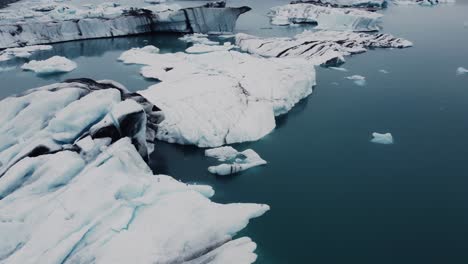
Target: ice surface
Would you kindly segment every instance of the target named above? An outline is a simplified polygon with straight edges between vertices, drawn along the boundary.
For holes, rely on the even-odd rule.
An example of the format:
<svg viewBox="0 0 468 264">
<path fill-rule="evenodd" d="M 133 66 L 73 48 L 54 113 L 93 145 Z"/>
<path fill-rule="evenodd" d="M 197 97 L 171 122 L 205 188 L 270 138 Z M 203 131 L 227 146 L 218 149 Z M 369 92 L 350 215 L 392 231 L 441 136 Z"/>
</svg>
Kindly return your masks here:
<svg viewBox="0 0 468 264">
<path fill-rule="evenodd" d="M 193 34 L 188 34 L 180 38 L 179 39 L 186 42 L 191 43 L 209 45 L 219 45 L 219 42 L 210 40 L 209 41 L 208 36 L 207 34 L 195 33 Z"/>
<path fill-rule="evenodd" d="M 30 90 L 23 94 L 0 101 L 0 215 L 0 258 L 3 263 L 21 264 L 34 263 L 181 263 L 200 264 L 231 263 L 248 264 L 255 261 L 255 243 L 245 237 L 232 240 L 235 235 L 247 225 L 250 219 L 260 216 L 270 209 L 266 204 L 216 204 L 208 199 L 215 194 L 211 187 L 203 185 L 187 185 L 165 175 L 154 175 L 144 160 L 142 141 L 161 120 L 155 121 L 156 107 L 137 94 L 129 93 L 120 85 L 114 85 L 109 81 L 97 82 L 87 79 L 77 79 Z"/>
<path fill-rule="evenodd" d="M 54 56 L 48 59 L 40 61 L 33 60 L 25 64 L 21 67 L 22 69 L 36 72 L 38 74 L 47 74 L 58 73 L 69 72 L 73 70 L 77 67 L 76 63 L 64 57 L 58 56 Z"/>
<path fill-rule="evenodd" d="M 237 173 L 248 169 L 254 167 L 266 164 L 267 162 L 260 157 L 256 152 L 250 149 L 240 152 L 229 146 L 228 146 L 205 150 L 205 156 L 217 158 L 219 162 L 227 162 L 216 166 L 210 166 L 207 170 L 211 173 L 221 175 L 228 175 Z"/>
<path fill-rule="evenodd" d="M 9 60 L 15 58 L 26 58 L 30 57 L 33 53 L 37 51 L 48 50 L 52 49 L 52 46 L 48 45 L 34 45 L 32 46 L 23 47 L 17 48 L 11 48 L 0 51 L 0 61 L 4 61 Z"/>
<path fill-rule="evenodd" d="M 139 93 L 163 111 L 165 118 L 159 126 L 157 138 L 171 143 L 192 144 L 202 147 L 215 147 L 232 143 L 258 140 L 273 130 L 275 126 L 275 116 L 288 112 L 298 101 L 310 94 L 315 83 L 315 71 L 313 65 L 302 59 L 294 59 L 262 58 L 234 51 L 217 51 L 200 54 L 177 53 L 173 54 L 161 54 L 149 53 L 142 50 L 132 49 L 122 54 L 119 59 L 127 63 L 141 64 L 146 65 L 141 70 L 142 75 L 149 78 L 155 78 L 163 82 L 154 85 Z"/>
<path fill-rule="evenodd" d="M 393 138 L 391 134 L 391 133 L 380 134 L 380 133 L 375 132 L 371 134 L 373 138 L 371 140 L 372 143 L 383 144 L 393 144 Z"/>
<path fill-rule="evenodd" d="M 458 67 L 456 71 L 457 75 L 462 75 L 468 73 L 468 69 L 467 69 L 463 67 Z"/>
<path fill-rule="evenodd" d="M 379 9 L 386 8 L 388 4 L 386 0 L 296 0 L 298 1 L 293 1 L 293 3 L 307 3 L 324 6 L 341 7 L 347 7 L 364 8 L 375 9 L 375 8 Z"/>
<path fill-rule="evenodd" d="M 219 51 L 228 51 L 234 48 L 235 47 L 228 42 L 227 42 L 223 45 L 213 45 L 199 44 L 195 44 L 192 46 L 186 49 L 185 52 L 188 53 L 196 54 L 212 52 Z"/>
<path fill-rule="evenodd" d="M 358 75 L 351 75 L 353 76 L 349 76 L 345 77 L 346 79 L 353 80 L 354 83 L 359 86 L 364 86 L 366 83 L 366 78 L 364 76 Z"/>
<path fill-rule="evenodd" d="M 291 38 L 262 38 L 241 33 L 236 35 L 236 44 L 244 51 L 266 57 L 283 57 L 304 58 L 316 65 L 324 64 L 329 65 L 341 64 L 345 61 L 344 56 L 365 52 L 370 48 L 405 48 L 413 45 L 411 42 L 388 34 L 374 34 L 334 31 L 306 31 Z"/>
<path fill-rule="evenodd" d="M 292 4 L 281 6 L 273 7 L 268 14 L 271 18 L 272 25 L 287 25 L 297 23 L 310 23 L 317 24 L 317 28 L 321 29 L 338 30 L 365 31 L 378 31 L 380 22 L 382 15 L 378 13 L 370 12 L 363 10 L 349 8 L 336 8 L 311 4 Z"/>
<path fill-rule="evenodd" d="M 440 4 L 452 4 L 456 2 L 456 0 L 392 0 L 394 4 L 401 5 L 413 5 L 430 6 Z"/>
</svg>

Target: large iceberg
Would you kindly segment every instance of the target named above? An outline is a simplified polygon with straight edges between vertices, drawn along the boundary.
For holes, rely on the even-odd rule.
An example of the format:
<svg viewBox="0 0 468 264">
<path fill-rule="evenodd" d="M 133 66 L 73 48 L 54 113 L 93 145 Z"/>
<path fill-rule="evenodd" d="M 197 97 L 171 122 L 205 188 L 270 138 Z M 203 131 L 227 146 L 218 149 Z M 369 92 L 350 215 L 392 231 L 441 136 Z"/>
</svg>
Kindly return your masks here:
<svg viewBox="0 0 468 264">
<path fill-rule="evenodd" d="M 272 24 L 279 25 L 287 25 L 296 23 L 308 23 L 317 24 L 318 29 L 340 30 L 359 31 L 378 31 L 382 15 L 381 14 L 367 11 L 350 8 L 336 8 L 311 4 L 301 3 L 299 4 L 290 4 L 271 8 L 268 14 L 271 18 Z"/>
<path fill-rule="evenodd" d="M 34 1 L 22 1 L 18 5 L 9 8 L 0 13 L 0 48 L 4 48 L 40 44 L 60 42 L 73 40 L 121 36 L 155 32 L 206 33 L 216 33 L 233 32 L 238 15 L 250 10 L 249 7 L 202 7 L 181 8 L 177 5 L 155 5 L 140 7 L 124 6 L 114 3 L 103 3 L 98 5 L 82 6 L 52 2 L 36 6 Z"/>
<path fill-rule="evenodd" d="M 333 31 L 306 31 L 291 38 L 262 38 L 241 33 L 236 35 L 236 44 L 244 51 L 266 57 L 276 57 L 281 58 L 285 57 L 300 58 L 304 58 L 310 61 L 315 65 L 326 64 L 334 65 L 343 63 L 345 61 L 344 56 L 365 52 L 369 48 L 405 48 L 414 45 L 409 41 L 395 37 L 389 34 L 372 34 L 351 32 Z"/>
<path fill-rule="evenodd" d="M 165 54 L 151 53 L 141 49 L 131 49 L 121 55 L 120 60 L 126 63 L 147 65 L 140 70 L 143 76 L 160 80 L 161 82 L 139 92 L 144 97 L 163 111 L 165 118 L 158 126 L 157 138 L 171 143 L 192 144 L 202 147 L 215 147 L 232 143 L 258 140 L 273 130 L 275 126 L 275 116 L 288 112 L 298 101 L 310 94 L 315 83 L 315 70 L 312 64 L 302 59 L 290 59 L 262 58 L 235 51 L 216 51 L 200 54 L 189 54 L 185 53 Z"/>
<path fill-rule="evenodd" d="M 0 216 L 0 262 L 5 263 L 171 263 L 231 263 L 247 264 L 255 261 L 255 244 L 248 238 L 233 239 L 236 233 L 244 228 L 251 218 L 258 217 L 268 210 L 269 206 L 258 204 L 216 204 L 208 199 L 215 194 L 211 187 L 202 185 L 187 185 L 165 175 L 154 175 L 145 162 L 154 140 L 154 131 L 163 118 L 160 110 L 138 94 L 128 92 L 121 85 L 108 81 L 97 82 L 87 79 L 78 79 L 34 89 L 23 94 L 0 101 Z"/>
</svg>

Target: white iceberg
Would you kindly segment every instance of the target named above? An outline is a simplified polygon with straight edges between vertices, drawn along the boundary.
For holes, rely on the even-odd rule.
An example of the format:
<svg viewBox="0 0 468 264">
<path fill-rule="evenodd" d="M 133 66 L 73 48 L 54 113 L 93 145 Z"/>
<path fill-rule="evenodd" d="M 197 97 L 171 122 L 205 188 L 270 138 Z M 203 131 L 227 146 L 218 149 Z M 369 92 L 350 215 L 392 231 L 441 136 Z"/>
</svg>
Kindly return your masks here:
<svg viewBox="0 0 468 264">
<path fill-rule="evenodd" d="M 462 75 L 468 73 L 468 69 L 467 69 L 463 67 L 458 67 L 456 71 L 457 76 L 458 75 Z"/>
<path fill-rule="evenodd" d="M 209 167 L 208 170 L 210 173 L 220 175 L 228 175 L 237 173 L 258 166 L 268 163 L 260 157 L 256 152 L 250 149 L 240 152 L 229 146 L 228 146 L 205 150 L 205 156 L 217 158 L 219 162 L 230 162 L 228 163 L 223 163 L 219 165 Z"/>
<path fill-rule="evenodd" d="M 290 4 L 271 8 L 268 14 L 271 18 L 272 25 L 285 25 L 301 23 L 308 23 L 317 24 L 317 28 L 321 29 L 336 30 L 365 31 L 378 31 L 381 20 L 382 14 L 350 8 L 336 8 L 304 3 L 300 3 L 296 4 Z"/>
<path fill-rule="evenodd" d="M 364 86 L 366 83 L 366 78 L 364 76 L 358 75 L 351 75 L 353 76 L 349 76 L 345 77 L 345 78 L 353 81 L 356 85 L 360 86 Z"/>
<path fill-rule="evenodd" d="M 52 46 L 48 45 L 32 45 L 34 46 L 30 46 L 15 48 L 10 48 L 0 51 L 0 61 L 6 61 L 15 58 L 27 58 L 31 56 L 34 52 L 39 51 L 48 50 L 52 49 Z"/>
<path fill-rule="evenodd" d="M 380 133 L 375 132 L 371 134 L 373 138 L 371 140 L 372 143 L 383 144 L 393 144 L 393 138 L 391 133 L 380 134 Z"/>
<path fill-rule="evenodd" d="M 61 73 L 73 71 L 77 67 L 76 63 L 64 57 L 58 56 L 54 56 L 48 59 L 40 61 L 33 60 L 25 64 L 21 68 L 24 70 L 34 71 L 38 74 L 44 74 Z"/>
<path fill-rule="evenodd" d="M 402 48 L 411 47 L 413 44 L 409 41 L 386 34 L 373 34 L 337 31 L 310 31 L 306 30 L 292 38 L 262 38 L 241 33 L 236 35 L 236 45 L 244 51 L 266 57 L 281 57 L 304 58 L 316 65 L 324 64 L 329 65 L 341 64 L 345 61 L 344 56 L 365 52 L 370 48 Z"/>
<path fill-rule="evenodd" d="M 260 216 L 270 209 L 266 204 L 216 204 L 208 199 L 215 194 L 211 187 L 202 185 L 187 185 L 165 175 L 154 175 L 144 161 L 147 142 L 141 142 L 158 122 L 153 122 L 159 110 L 139 95 L 131 93 L 110 82 L 97 82 L 87 79 L 80 79 L 33 89 L 21 95 L 0 101 L 0 223 L 0 259 L 6 263 L 99 263 L 232 263 L 249 264 L 255 261 L 255 243 L 246 237 L 233 239 L 235 235 L 247 225 L 250 219 Z"/>
<path fill-rule="evenodd" d="M 157 138 L 171 143 L 192 144 L 202 147 L 216 147 L 233 143 L 258 140 L 273 130 L 275 126 L 275 116 L 286 113 L 300 100 L 310 94 L 315 83 L 315 70 L 313 65 L 302 59 L 280 59 L 274 58 L 266 59 L 234 51 L 217 51 L 200 54 L 177 53 L 173 54 L 157 54 L 133 49 L 122 54 L 120 59 L 127 63 L 147 65 L 140 70 L 143 76 L 160 80 L 161 82 L 138 92 L 163 111 L 165 118 L 158 126 Z"/>
</svg>

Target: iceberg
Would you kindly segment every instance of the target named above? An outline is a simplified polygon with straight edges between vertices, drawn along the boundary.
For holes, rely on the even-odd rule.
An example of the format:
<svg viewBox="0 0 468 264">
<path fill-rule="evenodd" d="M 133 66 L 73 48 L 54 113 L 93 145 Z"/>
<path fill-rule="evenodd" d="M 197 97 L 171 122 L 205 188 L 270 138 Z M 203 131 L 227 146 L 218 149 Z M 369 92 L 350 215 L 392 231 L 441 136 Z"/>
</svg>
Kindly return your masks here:
<svg viewBox="0 0 468 264">
<path fill-rule="evenodd" d="M 54 56 L 50 58 L 42 61 L 33 60 L 25 64 L 21 67 L 22 69 L 36 72 L 38 74 L 46 74 L 61 73 L 73 71 L 77 67 L 76 63 L 64 57 L 58 56 Z"/>
<path fill-rule="evenodd" d="M 336 8 L 311 4 L 292 4 L 281 6 L 271 8 L 268 14 L 271 18 L 272 25 L 285 25 L 306 23 L 317 24 L 317 28 L 320 29 L 354 31 L 378 31 L 382 15 L 378 13 L 371 12 L 350 8 Z"/>
<path fill-rule="evenodd" d="M 219 42 L 209 40 L 207 34 L 195 33 L 193 34 L 188 34 L 180 38 L 179 39 L 185 42 L 197 44 L 212 45 L 219 45 Z"/>
<path fill-rule="evenodd" d="M 375 132 L 371 134 L 373 138 L 371 140 L 372 143 L 383 144 L 393 144 L 393 138 L 391 133 L 380 134 L 380 133 Z"/>
<path fill-rule="evenodd" d="M 186 49 L 185 52 L 188 53 L 196 54 L 212 52 L 219 51 L 228 51 L 234 48 L 234 46 L 230 44 L 232 43 L 227 42 L 223 44 L 225 45 L 213 45 L 199 44 L 195 44 L 192 46 Z"/>
<path fill-rule="evenodd" d="M 456 2 L 456 0 L 393 0 L 393 3 L 399 5 L 416 5 L 427 6 L 431 6 L 439 4 L 452 4 Z"/>
<path fill-rule="evenodd" d="M 456 71 L 457 76 L 458 75 L 462 75 L 468 73 L 468 69 L 467 69 L 463 67 L 458 67 Z"/>
<path fill-rule="evenodd" d="M 338 65 L 345 62 L 344 56 L 366 52 L 370 48 L 404 48 L 411 47 L 413 44 L 409 41 L 401 38 L 397 38 L 389 34 L 372 34 L 351 32 L 333 31 L 310 31 L 306 30 L 292 38 L 262 38 L 241 33 L 236 34 L 236 44 L 242 50 L 252 54 L 256 54 L 265 57 L 274 57 L 281 58 L 285 57 L 300 58 L 304 58 L 316 65 Z"/>
<path fill-rule="evenodd" d="M 356 85 L 360 86 L 364 86 L 366 83 L 366 78 L 364 76 L 358 75 L 351 75 L 353 76 L 349 76 L 345 77 L 345 78 L 353 81 Z"/>
<path fill-rule="evenodd" d="M 190 33 L 203 33 L 220 34 L 228 32 L 233 32 L 237 18 L 251 9 L 245 6 L 241 7 L 202 7 L 181 8 L 177 5 L 170 5 L 162 4 L 138 7 L 121 5 L 116 3 L 104 3 L 97 5 L 90 5 L 82 6 L 70 2 L 66 4 L 51 2 L 45 1 L 39 6 L 35 6 L 36 1 L 21 1 L 13 6 L 4 10 L 0 15 L 0 49 L 4 48 L 54 43 L 75 40 L 123 36 L 147 33 L 167 32 Z"/>
<path fill-rule="evenodd" d="M 315 83 L 315 66 L 303 59 L 277 58 L 262 58 L 235 51 L 216 51 L 199 54 L 189 54 L 185 53 L 165 54 L 150 53 L 136 48 L 123 53 L 119 59 L 125 63 L 145 65 L 140 73 L 144 76 L 162 81 L 138 93 L 163 111 L 165 118 L 158 126 L 157 139 L 180 144 L 192 144 L 201 147 L 216 147 L 233 143 L 258 140 L 272 131 L 275 126 L 275 116 L 286 113 L 300 100 L 310 94 Z"/>
<path fill-rule="evenodd" d="M 205 150 L 205 156 L 212 157 L 217 159 L 221 162 L 230 162 L 228 163 L 223 163 L 219 165 L 215 166 L 211 166 L 207 169 L 210 173 L 220 175 L 228 175 L 238 173 L 254 167 L 266 164 L 267 162 L 260 157 L 256 152 L 251 149 L 249 149 L 239 152 L 235 148 L 228 146 Z"/>
<path fill-rule="evenodd" d="M 184 184 L 167 175 L 154 175 L 145 161 L 154 141 L 154 130 L 163 118 L 160 110 L 138 94 L 128 92 L 123 86 L 111 81 L 95 81 L 88 79 L 75 79 L 30 90 L 23 94 L 0 101 L 0 212 L 0 260 L 5 263 L 123 263 L 233 263 L 248 264 L 254 262 L 256 244 L 246 237 L 234 238 L 235 234 L 247 226 L 250 219 L 260 216 L 270 209 L 267 205 L 238 203 L 230 204 L 218 204 L 209 200 L 215 194 L 211 186 Z"/>
<path fill-rule="evenodd" d="M 33 53 L 37 51 L 50 50 L 52 49 L 52 46 L 48 45 L 34 45 L 32 46 L 23 47 L 15 48 L 11 48 L 0 51 L 0 62 L 2 61 L 6 61 L 15 58 L 26 58 L 31 57 Z"/>
</svg>

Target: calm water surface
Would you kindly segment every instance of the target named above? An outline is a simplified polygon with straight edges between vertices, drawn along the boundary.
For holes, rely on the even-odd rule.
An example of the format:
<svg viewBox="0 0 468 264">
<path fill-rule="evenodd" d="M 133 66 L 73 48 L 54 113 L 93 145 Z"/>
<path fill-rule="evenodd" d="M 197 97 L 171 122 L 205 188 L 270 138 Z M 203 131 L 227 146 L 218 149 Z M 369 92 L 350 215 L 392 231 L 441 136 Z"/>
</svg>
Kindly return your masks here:
<svg viewBox="0 0 468 264">
<path fill-rule="evenodd" d="M 155 172 L 169 174 L 182 181 L 209 184 L 216 189 L 215 202 L 256 202 L 269 204 L 272 210 L 262 217 L 254 220 L 242 234 L 251 236 L 258 244 L 259 263 L 337 263 L 370 264 L 401 263 L 468 264 L 468 75 L 458 76 L 454 72 L 459 65 L 468 68 L 468 29 L 462 25 L 468 20 L 468 4 L 460 1 L 454 6 L 441 6 L 433 8 L 413 7 L 392 7 L 384 12 L 384 31 L 414 41 L 415 47 L 402 50 L 375 50 L 349 58 L 344 66 L 350 70 L 346 73 L 322 68 L 317 69 L 317 84 L 312 95 L 302 101 L 288 114 L 278 118 L 276 130 L 258 142 L 234 145 L 237 149 L 253 148 L 270 164 L 230 177 L 214 177 L 205 170 L 214 161 L 203 157 L 203 150 L 193 147 L 174 146 L 160 141 L 150 163 Z M 67 56 L 78 63 L 78 68 L 71 73 L 42 77 L 15 68 L 25 61 L 13 61 L 0 64 L 0 98 L 38 86 L 76 77 L 117 80 L 132 90 L 143 89 L 154 83 L 139 76 L 139 66 L 122 64 L 115 61 L 122 52 L 132 47 L 154 44 L 166 52 L 182 51 L 188 45 L 177 40 L 177 36 L 163 35 L 72 42 L 54 45 L 54 50 L 39 53 L 32 58 L 46 58 L 56 54 Z M 268 8 L 288 1 L 271 0 L 267 1 L 231 1 L 232 5 L 250 5 L 255 9 L 239 19 L 238 31 L 265 36 L 290 36 L 302 31 L 305 27 L 291 28 L 271 27 L 264 15 Z M 370 133 L 375 132 L 392 132 L 395 139 L 395 145 L 378 145 L 369 143 Z M 366 76 L 367 86 L 357 86 L 343 77 L 354 74 Z M 388 74 L 379 73 L 380 69 L 388 70 Z"/>
</svg>

